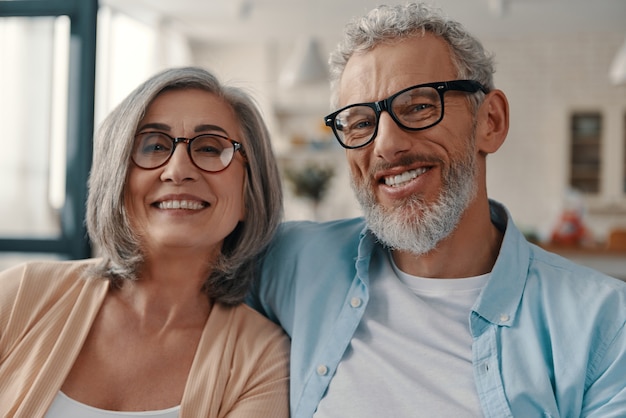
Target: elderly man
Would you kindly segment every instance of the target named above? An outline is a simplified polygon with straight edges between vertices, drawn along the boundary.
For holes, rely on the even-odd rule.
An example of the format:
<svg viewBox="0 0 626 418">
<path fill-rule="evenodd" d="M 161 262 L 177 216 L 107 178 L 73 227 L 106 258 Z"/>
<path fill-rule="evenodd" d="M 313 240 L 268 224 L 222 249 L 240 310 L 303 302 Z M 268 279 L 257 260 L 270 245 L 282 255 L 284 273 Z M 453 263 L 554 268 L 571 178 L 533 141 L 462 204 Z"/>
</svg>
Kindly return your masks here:
<svg viewBox="0 0 626 418">
<path fill-rule="evenodd" d="M 493 62 L 480 43 L 460 25 L 424 4 L 378 8 L 347 26 L 345 38 L 331 58 L 333 102 L 337 109 L 324 119 L 346 151 L 354 191 L 362 207 L 365 218 L 319 224 L 298 222 L 284 225 L 264 261 L 261 279 L 248 302 L 284 327 L 292 339 L 291 370 L 291 409 L 293 417 L 529 417 L 625 417 L 626 409 L 626 284 L 544 251 L 526 241 L 503 205 L 489 199 L 486 188 L 486 156 L 497 151 L 507 136 L 509 109 L 505 94 L 493 86 Z"/>
</svg>

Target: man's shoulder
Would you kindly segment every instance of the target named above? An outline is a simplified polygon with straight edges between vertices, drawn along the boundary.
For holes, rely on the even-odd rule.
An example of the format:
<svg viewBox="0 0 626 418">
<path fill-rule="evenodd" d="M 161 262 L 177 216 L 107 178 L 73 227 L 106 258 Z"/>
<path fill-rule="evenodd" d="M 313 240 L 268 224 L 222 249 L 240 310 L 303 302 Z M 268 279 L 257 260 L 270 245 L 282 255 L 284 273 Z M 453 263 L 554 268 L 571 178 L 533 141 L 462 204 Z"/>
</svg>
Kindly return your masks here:
<svg viewBox="0 0 626 418">
<path fill-rule="evenodd" d="M 301 220 L 303 221 L 287 221 L 282 223 L 278 229 L 283 233 L 291 233 L 296 234 L 307 233 L 334 234 L 332 233 L 341 234 L 350 231 L 357 233 L 361 232 L 365 225 L 365 220 L 361 217 L 354 218 L 349 218 L 321 222 Z"/>
<path fill-rule="evenodd" d="M 546 250 L 534 244 L 529 244 L 531 252 L 531 267 L 536 271 L 540 272 L 542 277 L 566 280 L 568 285 L 589 286 L 607 286 L 612 289 L 616 289 L 623 292 L 626 291 L 626 282 L 610 276 L 592 268 L 577 263 L 556 253 Z"/>
<path fill-rule="evenodd" d="M 626 291 L 626 282 L 612 277 L 593 269 L 574 262 L 558 254 L 546 250 L 538 245 L 528 242 L 512 221 L 510 215 L 504 206 L 494 201 L 489 201 L 492 213 L 492 221 L 505 229 L 505 237 L 496 268 L 499 275 L 504 274 L 508 277 L 514 277 L 513 271 L 518 271 L 517 277 L 532 281 L 537 280 L 542 284 L 538 289 L 548 292 L 560 292 L 561 288 L 573 291 L 582 295 L 598 296 L 596 292 L 606 288 L 610 293 L 615 289 L 622 293 Z"/>
<path fill-rule="evenodd" d="M 626 319 L 626 282 L 617 279 L 585 266 L 576 263 L 562 256 L 544 249 L 527 241 L 508 216 L 505 236 L 498 260 L 494 267 L 491 285 L 487 287 L 481 308 L 484 315 L 492 315 L 495 322 L 500 313 L 492 309 L 494 299 L 499 310 L 506 305 L 511 312 L 517 312 L 520 305 L 535 313 L 540 311 L 552 318 L 560 318 L 569 317 L 568 322 L 574 327 L 579 327 L 582 321 L 593 321 L 591 317 L 600 317 L 612 309 L 615 325 L 623 324 Z M 564 319 L 559 319 L 561 326 L 565 326 Z M 492 212 L 499 207 L 492 205 Z"/>
<path fill-rule="evenodd" d="M 355 248 L 360 238 L 361 233 L 365 226 L 364 218 L 352 218 L 323 222 L 301 221 L 292 221 L 284 222 L 280 227 L 272 245 L 282 247 L 322 246 L 353 245 Z"/>
<path fill-rule="evenodd" d="M 531 244 L 531 262 L 526 287 L 541 293 L 549 300 L 553 308 L 571 311 L 572 309 L 579 314 L 570 313 L 578 318 L 578 315 L 588 316 L 592 311 L 601 316 L 605 314 L 616 320 L 618 324 L 623 324 L 626 319 L 626 282 L 610 276 L 591 268 L 576 263 L 557 254 L 550 252 Z"/>
</svg>

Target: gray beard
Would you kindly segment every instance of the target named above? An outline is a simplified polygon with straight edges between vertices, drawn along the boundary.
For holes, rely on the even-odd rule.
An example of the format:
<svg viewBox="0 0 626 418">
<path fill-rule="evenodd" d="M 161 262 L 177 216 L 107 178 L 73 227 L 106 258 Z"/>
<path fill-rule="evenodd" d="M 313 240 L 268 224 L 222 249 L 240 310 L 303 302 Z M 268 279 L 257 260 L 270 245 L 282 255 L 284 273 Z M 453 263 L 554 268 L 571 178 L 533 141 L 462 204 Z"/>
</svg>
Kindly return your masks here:
<svg viewBox="0 0 626 418">
<path fill-rule="evenodd" d="M 474 149 L 474 141 L 471 137 L 466 159 L 452 164 L 449 171 L 444 174 L 443 189 L 437 201 L 429 206 L 420 196 L 411 196 L 402 204 L 389 209 L 378 204 L 368 181 L 359 185 L 352 179 L 351 185 L 363 211 L 368 226 L 380 242 L 391 249 L 405 251 L 418 255 L 426 254 L 435 248 L 439 242 L 450 235 L 457 226 L 464 212 L 476 195 L 477 188 L 475 180 L 476 176 L 476 161 Z"/>
</svg>

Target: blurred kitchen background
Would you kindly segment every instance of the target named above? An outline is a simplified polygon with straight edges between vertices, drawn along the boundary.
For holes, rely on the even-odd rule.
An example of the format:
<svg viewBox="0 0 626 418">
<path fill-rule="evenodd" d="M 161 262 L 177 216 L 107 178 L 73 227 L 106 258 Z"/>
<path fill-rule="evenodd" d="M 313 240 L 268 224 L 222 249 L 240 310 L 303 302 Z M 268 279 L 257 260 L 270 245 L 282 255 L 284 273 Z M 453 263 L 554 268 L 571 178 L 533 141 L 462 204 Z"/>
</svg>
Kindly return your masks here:
<svg viewBox="0 0 626 418">
<path fill-rule="evenodd" d="M 198 65 L 210 69 L 223 80 L 249 90 L 259 103 L 273 136 L 275 150 L 280 160 L 286 194 L 285 219 L 331 219 L 356 216 L 360 213 L 351 193 L 343 152 L 321 120 L 330 110 L 326 60 L 339 39 L 345 22 L 379 4 L 380 0 L 63 0 L 0 0 L 0 129 L 2 133 L 0 167 L 0 268 L 31 258 L 84 258 L 94 252 L 85 238 L 83 218 L 93 130 L 116 104 L 147 77 L 168 66 Z M 431 0 L 477 35 L 497 58 L 496 86 L 506 92 L 511 106 L 511 129 L 502 150 L 488 158 L 488 189 L 491 197 L 506 204 L 529 238 L 576 260 L 626 280 L 626 0 Z"/>
</svg>

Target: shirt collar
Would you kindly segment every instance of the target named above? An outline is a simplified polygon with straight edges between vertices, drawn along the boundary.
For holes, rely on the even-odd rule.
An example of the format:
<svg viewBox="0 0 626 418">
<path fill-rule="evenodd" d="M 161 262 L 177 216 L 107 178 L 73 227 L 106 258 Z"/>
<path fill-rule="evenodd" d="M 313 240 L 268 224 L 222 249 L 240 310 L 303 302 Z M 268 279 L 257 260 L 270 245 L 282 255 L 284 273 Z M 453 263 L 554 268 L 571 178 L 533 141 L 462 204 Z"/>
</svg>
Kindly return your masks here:
<svg viewBox="0 0 626 418">
<path fill-rule="evenodd" d="M 525 285 L 530 263 L 530 249 L 528 243 L 521 232 L 515 226 L 507 209 L 498 202 L 490 200 L 491 221 L 500 229 L 504 231 L 504 238 L 489 281 L 479 296 L 473 308 L 473 312 L 493 324 L 504 326 L 509 326 L 514 322 L 522 296 Z"/>
</svg>

